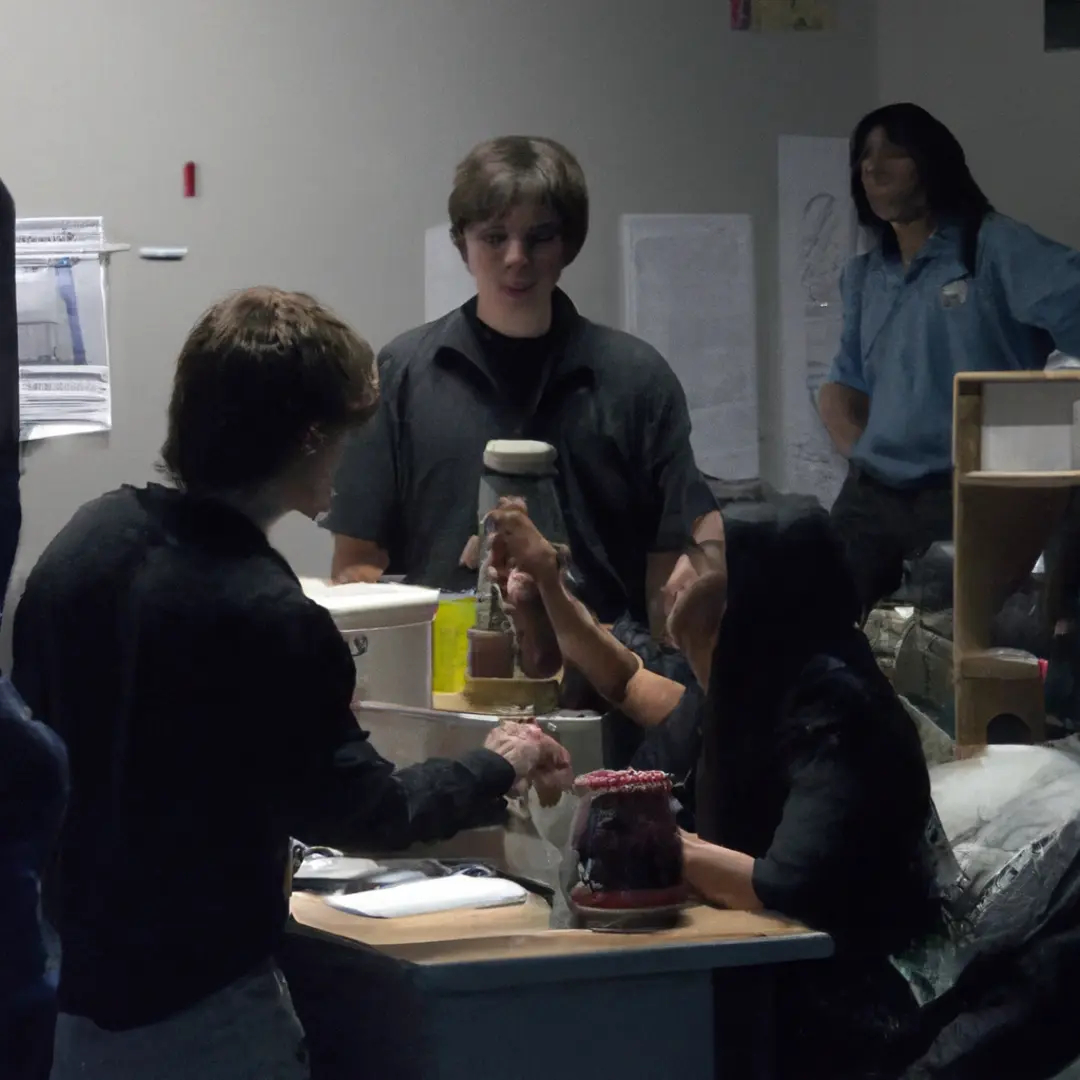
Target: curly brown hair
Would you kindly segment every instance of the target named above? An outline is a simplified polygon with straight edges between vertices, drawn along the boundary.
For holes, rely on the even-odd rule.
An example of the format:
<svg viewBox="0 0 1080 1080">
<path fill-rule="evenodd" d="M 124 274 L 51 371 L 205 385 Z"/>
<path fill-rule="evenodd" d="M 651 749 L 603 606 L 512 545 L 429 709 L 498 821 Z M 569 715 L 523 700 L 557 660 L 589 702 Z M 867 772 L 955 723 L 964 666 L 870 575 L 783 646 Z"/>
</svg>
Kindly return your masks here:
<svg viewBox="0 0 1080 1080">
<path fill-rule="evenodd" d="M 161 452 L 161 468 L 178 486 L 191 491 L 232 491 L 249 489 L 279 476 L 312 442 L 364 424 L 374 413 L 379 399 L 377 368 L 372 348 L 344 322 L 309 295 L 258 286 L 232 295 L 212 306 L 195 324 L 179 355 L 168 412 L 168 433 Z"/>
</svg>

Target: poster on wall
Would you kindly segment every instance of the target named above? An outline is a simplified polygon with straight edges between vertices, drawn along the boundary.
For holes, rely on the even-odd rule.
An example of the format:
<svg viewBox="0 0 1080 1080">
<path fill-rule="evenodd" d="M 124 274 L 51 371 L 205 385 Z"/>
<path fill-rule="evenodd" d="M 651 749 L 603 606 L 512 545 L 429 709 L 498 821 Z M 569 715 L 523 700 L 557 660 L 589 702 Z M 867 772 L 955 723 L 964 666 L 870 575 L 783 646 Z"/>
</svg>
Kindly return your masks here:
<svg viewBox="0 0 1080 1080">
<path fill-rule="evenodd" d="M 624 329 L 653 345 L 666 358 L 685 389 L 692 425 L 691 443 L 700 469 L 711 477 L 731 481 L 754 479 L 760 476 L 756 320 L 752 223 L 749 215 L 627 215 L 620 219 Z"/>
<path fill-rule="evenodd" d="M 854 206 L 850 196 L 848 139 L 795 136 L 782 136 L 779 141 L 779 247 L 784 490 L 815 495 L 827 508 L 834 501 L 846 473 L 846 461 L 836 452 L 816 410 L 818 391 L 826 379 L 839 346 L 843 317 L 840 289 L 841 272 L 846 262 L 857 253 L 860 235 Z"/>
<path fill-rule="evenodd" d="M 1044 0 L 1044 19 L 1045 49 L 1049 51 L 1072 50 L 1080 49 L 1080 0 Z"/>
<path fill-rule="evenodd" d="M 111 429 L 111 403 L 107 305 L 107 269 L 109 255 L 127 246 L 106 244 L 103 221 L 100 217 L 18 219 L 16 225 L 15 243 L 19 389 L 21 442 Z"/>
<path fill-rule="evenodd" d="M 475 283 L 460 253 L 451 239 L 449 222 L 426 229 L 424 242 L 425 258 L 425 280 L 424 321 L 429 322 L 438 319 L 459 307 L 471 298 L 476 292 Z"/>
<path fill-rule="evenodd" d="M 836 25 L 836 0 L 730 0 L 731 29 L 736 30 L 773 32 L 792 31 L 817 31 L 834 29 Z"/>
</svg>

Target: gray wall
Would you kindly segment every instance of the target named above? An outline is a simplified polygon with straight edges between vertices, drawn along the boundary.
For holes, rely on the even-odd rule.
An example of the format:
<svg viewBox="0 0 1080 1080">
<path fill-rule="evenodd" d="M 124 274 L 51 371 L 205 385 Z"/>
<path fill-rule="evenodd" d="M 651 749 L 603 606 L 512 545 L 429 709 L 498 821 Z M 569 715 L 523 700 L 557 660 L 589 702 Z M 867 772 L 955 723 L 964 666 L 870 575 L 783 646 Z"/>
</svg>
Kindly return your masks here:
<svg viewBox="0 0 1080 1080">
<path fill-rule="evenodd" d="M 1056 239 L 1080 248 L 1080 51 L 1045 53 L 1043 47 L 1043 0 L 878 0 L 878 96 L 881 101 L 912 100 L 931 110 L 951 127 L 964 146 L 977 179 L 998 208 Z"/>
<path fill-rule="evenodd" d="M 728 3 L 714 0 L 342 0 L 56 0 L 5 5 L 0 41 L 0 168 L 24 215 L 103 213 L 111 239 L 142 245 L 187 245 L 192 254 L 181 264 L 151 264 L 131 254 L 116 257 L 111 271 L 115 430 L 107 436 L 64 439 L 32 449 L 24 476 L 25 521 L 19 567 L 24 572 L 80 503 L 122 482 L 148 479 L 160 444 L 171 365 L 187 328 L 206 305 L 226 290 L 259 282 L 306 289 L 334 306 L 377 346 L 423 317 L 423 229 L 442 220 L 453 164 L 474 142 L 498 132 L 544 133 L 562 139 L 581 155 L 596 207 L 593 232 L 566 285 L 586 315 L 610 322 L 618 320 L 617 217 L 626 212 L 749 212 L 755 217 L 761 296 L 762 390 L 766 471 L 777 409 L 774 319 L 776 140 L 779 133 L 844 134 L 874 95 L 874 11 L 868 0 L 841 0 L 841 29 L 834 34 L 760 36 L 727 31 Z M 308 522 L 285 522 L 275 538 L 303 573 L 328 568 L 328 539 Z M 181 167 L 190 158 L 200 165 L 201 197 L 181 198 Z"/>
</svg>

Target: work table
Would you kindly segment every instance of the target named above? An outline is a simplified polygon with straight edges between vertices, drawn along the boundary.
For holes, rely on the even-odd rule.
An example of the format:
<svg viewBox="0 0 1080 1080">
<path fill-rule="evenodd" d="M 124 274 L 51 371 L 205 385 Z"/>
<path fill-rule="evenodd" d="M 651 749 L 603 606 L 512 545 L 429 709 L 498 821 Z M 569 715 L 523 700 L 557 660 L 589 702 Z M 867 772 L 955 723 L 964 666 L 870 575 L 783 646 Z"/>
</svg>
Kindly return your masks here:
<svg viewBox="0 0 1080 1080">
<path fill-rule="evenodd" d="M 773 965 L 826 958 L 833 949 L 829 938 L 776 916 L 695 906 L 688 909 L 679 927 L 655 933 L 622 934 L 549 929 L 550 907 L 539 895 L 518 906 L 379 920 L 337 911 L 316 895 L 297 893 L 292 898 L 292 916 L 301 926 L 338 941 L 342 946 L 366 947 L 406 964 L 424 997 L 439 1080 L 500 1075 L 526 1080 L 560 1074 L 560 1063 L 585 1076 L 619 1076 L 621 1080 L 677 1074 L 682 1080 L 713 1080 L 718 1064 L 740 1078 L 770 1077 Z M 551 1053 L 537 1053 L 537 1021 L 558 1049 L 554 1069 Z M 721 1036 L 713 1021 L 723 1012 L 733 1019 Z M 724 1009 L 714 1007 L 714 994 L 722 998 Z"/>
</svg>

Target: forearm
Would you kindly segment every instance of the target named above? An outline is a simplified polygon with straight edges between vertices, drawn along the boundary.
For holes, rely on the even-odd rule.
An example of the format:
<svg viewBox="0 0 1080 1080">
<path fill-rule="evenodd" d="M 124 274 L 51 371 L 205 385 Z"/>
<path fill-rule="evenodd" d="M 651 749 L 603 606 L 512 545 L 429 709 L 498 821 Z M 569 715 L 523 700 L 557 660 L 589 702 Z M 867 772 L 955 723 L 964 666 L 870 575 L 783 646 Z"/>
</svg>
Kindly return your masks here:
<svg viewBox="0 0 1080 1080">
<path fill-rule="evenodd" d="M 694 526 L 692 535 L 695 542 L 699 544 L 709 541 L 723 543 L 725 538 L 723 518 L 719 510 L 714 510 L 697 519 Z"/>
<path fill-rule="evenodd" d="M 869 399 L 867 395 L 843 384 L 830 382 L 821 387 L 818 406 L 822 421 L 837 450 L 845 457 L 850 457 L 855 446 L 865 430 L 869 414 Z"/>
<path fill-rule="evenodd" d="M 704 842 L 695 838 L 684 843 L 684 876 L 688 884 L 707 901 L 736 910 L 758 911 L 763 907 L 753 888 L 754 858 L 746 854 Z"/>
<path fill-rule="evenodd" d="M 334 537 L 334 547 L 331 572 L 332 581 L 337 584 L 360 582 L 377 582 L 389 566 L 389 554 L 375 542 L 339 535 Z"/>
<path fill-rule="evenodd" d="M 541 599 L 564 661 L 578 668 L 595 690 L 608 701 L 618 707 L 625 699 L 628 685 L 641 666 L 639 658 L 599 624 L 591 613 L 567 589 L 561 573 L 553 572 L 537 581 Z"/>
<path fill-rule="evenodd" d="M 298 797 L 299 809 L 291 826 L 291 833 L 307 843 L 320 843 L 353 850 L 400 851 L 416 843 L 447 839 L 463 829 L 501 823 L 505 815 L 504 797 L 516 780 L 515 770 L 504 758 L 487 750 L 472 750 L 459 760 L 436 758 L 396 771 L 358 734 L 340 746 L 329 769 L 315 775 Z"/>
</svg>

